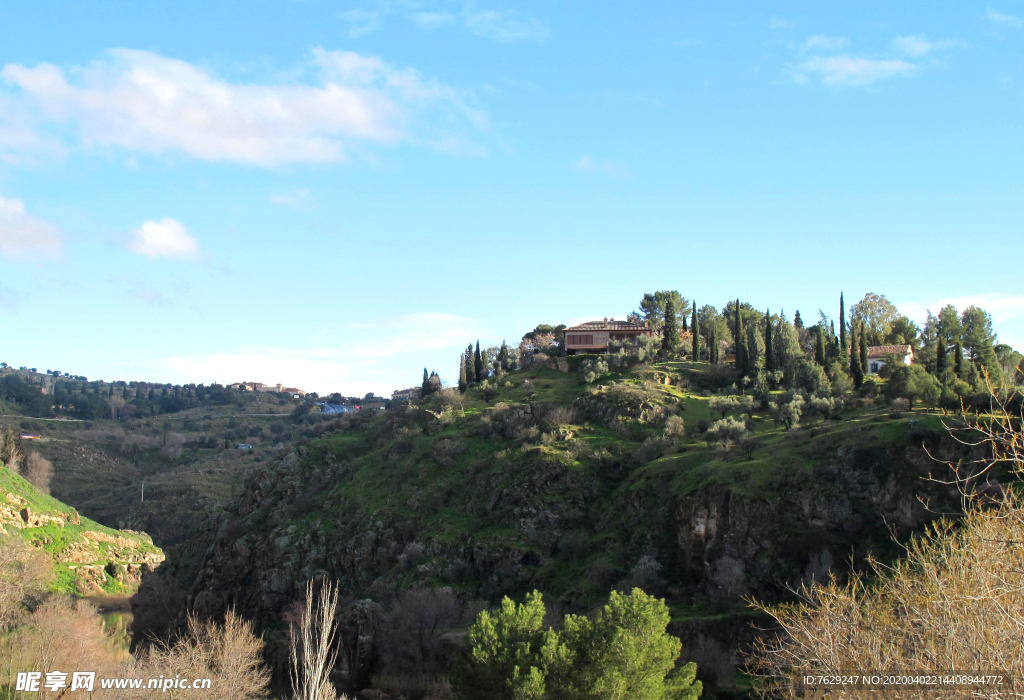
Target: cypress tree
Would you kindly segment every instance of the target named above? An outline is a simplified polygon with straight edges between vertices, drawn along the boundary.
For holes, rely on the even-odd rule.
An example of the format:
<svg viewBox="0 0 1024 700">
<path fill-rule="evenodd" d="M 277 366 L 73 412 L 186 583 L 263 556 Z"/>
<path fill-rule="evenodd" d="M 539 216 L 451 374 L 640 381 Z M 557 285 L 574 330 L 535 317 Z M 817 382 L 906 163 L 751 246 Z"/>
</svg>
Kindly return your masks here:
<svg viewBox="0 0 1024 700">
<path fill-rule="evenodd" d="M 470 385 L 476 383 L 475 366 L 472 361 L 473 353 L 473 346 L 471 343 L 465 351 L 467 371 L 467 384 Z"/>
<path fill-rule="evenodd" d="M 793 324 L 795 328 L 799 329 L 803 329 L 803 322 L 799 311 L 798 309 L 795 313 Z"/>
<path fill-rule="evenodd" d="M 422 390 L 422 395 L 426 395 L 428 392 L 429 377 L 428 372 L 425 366 L 423 372 L 423 377 L 421 386 Z"/>
<path fill-rule="evenodd" d="M 467 373 L 467 361 L 466 354 L 462 353 L 460 360 L 460 367 L 458 388 L 460 392 L 465 392 L 468 386 Z"/>
<path fill-rule="evenodd" d="M 737 366 L 742 377 L 748 375 L 750 370 L 749 365 L 749 352 L 748 337 L 744 330 L 742 316 L 739 304 L 739 300 L 737 300 L 737 331 L 738 333 L 736 341 L 737 349 Z"/>
<path fill-rule="evenodd" d="M 856 387 L 859 388 L 863 383 L 864 375 L 862 366 L 860 361 L 859 342 L 857 330 L 856 326 L 851 326 L 851 339 L 850 366 L 850 374 Z"/>
<path fill-rule="evenodd" d="M 474 373 L 476 382 L 482 381 L 486 375 L 483 361 L 481 353 L 479 340 L 478 339 L 473 358 Z"/>
<path fill-rule="evenodd" d="M 843 293 L 841 291 L 840 302 L 840 344 L 841 354 L 845 354 L 848 349 L 847 342 L 846 328 L 845 309 Z"/>
<path fill-rule="evenodd" d="M 502 371 L 509 371 L 509 350 L 504 338 L 498 354 L 498 365 Z"/>
<path fill-rule="evenodd" d="M 962 379 L 963 365 L 963 348 L 962 344 L 959 340 L 955 345 L 954 354 L 954 370 L 957 377 Z"/>
<path fill-rule="evenodd" d="M 662 350 L 666 355 L 673 355 L 677 350 L 680 342 L 678 320 L 676 316 L 675 307 L 671 297 L 666 302 L 663 327 Z"/>
<path fill-rule="evenodd" d="M 718 354 L 717 350 L 718 346 L 716 335 L 716 327 L 714 323 L 708 328 L 708 341 L 709 363 L 713 364 L 717 364 L 718 358 Z"/>
<path fill-rule="evenodd" d="M 691 319 L 692 345 L 692 360 L 695 362 L 699 361 L 699 331 L 697 317 L 697 309 L 695 301 L 694 303 Z"/>
<path fill-rule="evenodd" d="M 770 372 L 774 370 L 774 360 L 772 342 L 773 329 L 770 310 L 766 310 L 765 321 L 765 370 Z"/>
<path fill-rule="evenodd" d="M 817 335 L 816 333 L 815 356 L 815 361 L 824 368 L 825 365 L 825 357 L 826 353 L 824 335 L 824 328 L 819 325 Z"/>
<path fill-rule="evenodd" d="M 947 365 L 947 350 L 945 342 L 945 339 L 940 337 L 937 341 L 936 354 L 936 374 L 940 376 L 945 372 Z"/>
<path fill-rule="evenodd" d="M 862 370 L 865 374 L 868 372 L 867 342 L 865 322 L 862 320 L 859 325 L 859 342 L 860 362 Z"/>
</svg>

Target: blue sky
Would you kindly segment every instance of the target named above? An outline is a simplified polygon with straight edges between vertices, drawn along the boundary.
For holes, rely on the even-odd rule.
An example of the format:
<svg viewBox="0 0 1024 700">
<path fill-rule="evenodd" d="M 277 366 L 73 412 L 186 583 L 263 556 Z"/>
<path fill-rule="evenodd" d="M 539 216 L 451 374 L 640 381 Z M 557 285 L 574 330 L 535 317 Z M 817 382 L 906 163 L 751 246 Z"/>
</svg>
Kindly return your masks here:
<svg viewBox="0 0 1024 700">
<path fill-rule="evenodd" d="M 882 293 L 916 319 L 946 303 L 977 303 L 991 311 L 1001 340 L 1024 348 L 1024 295 L 1019 286 L 1024 163 L 1024 3 L 753 3 L 487 2 L 406 1 L 337 3 L 309 2 L 25 3 L 5 8 L 0 44 L 0 361 L 103 378 L 183 382 L 278 381 L 321 392 L 383 393 L 418 382 L 424 365 L 455 380 L 459 349 L 479 337 L 485 346 L 516 340 L 533 325 L 625 316 L 645 292 L 666 288 L 720 307 L 737 295 L 762 308 L 834 313 L 840 290 L 851 304 L 867 292 Z"/>
</svg>

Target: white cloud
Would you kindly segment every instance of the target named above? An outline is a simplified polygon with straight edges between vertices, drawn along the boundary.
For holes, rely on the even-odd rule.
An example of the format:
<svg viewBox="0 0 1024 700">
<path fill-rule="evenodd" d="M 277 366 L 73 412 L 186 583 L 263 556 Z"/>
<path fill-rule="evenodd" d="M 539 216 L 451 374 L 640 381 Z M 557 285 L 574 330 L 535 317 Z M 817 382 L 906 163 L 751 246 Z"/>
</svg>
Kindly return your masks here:
<svg viewBox="0 0 1024 700">
<path fill-rule="evenodd" d="M 177 259 L 197 259 L 201 257 L 198 241 L 188 233 L 187 229 L 182 223 L 170 218 L 165 218 L 158 221 L 148 220 L 128 235 L 125 247 L 131 252 L 151 258 L 162 256 Z"/>
<path fill-rule="evenodd" d="M 908 76 L 916 72 L 918 66 L 899 59 L 888 59 L 878 60 L 858 58 L 846 56 L 834 56 L 830 57 L 815 57 L 799 65 L 793 77 L 799 82 L 805 81 L 808 75 L 816 75 L 826 84 L 836 86 L 862 86 L 869 85 L 879 80 L 899 76 Z"/>
<path fill-rule="evenodd" d="M 362 8 L 356 8 L 340 14 L 340 17 L 349 24 L 348 35 L 351 38 L 358 38 L 374 31 L 379 28 L 380 22 L 379 12 L 375 11 L 369 11 Z"/>
<path fill-rule="evenodd" d="M 157 155 L 178 151 L 203 160 L 237 162 L 268 166 L 299 162 L 307 163 L 343 161 L 349 148 L 361 143 L 393 144 L 404 141 L 426 141 L 433 130 L 427 109 L 440 108 L 444 132 L 467 120 L 479 129 L 487 124 L 482 114 L 467 107 L 451 87 L 421 77 L 415 70 L 394 68 L 379 58 L 346 51 L 314 50 L 312 57 L 321 74 L 320 84 L 244 84 L 228 82 L 193 64 L 144 51 L 113 48 L 106 58 L 70 72 L 78 79 L 70 81 L 63 70 L 49 63 L 31 67 L 7 63 L 0 72 L 1 79 L 18 90 L 10 109 L 0 109 L 0 146 L 12 151 L 18 142 L 2 138 L 5 129 L 16 128 L 5 114 L 31 112 L 35 121 L 33 134 L 42 133 L 44 125 L 59 124 L 71 127 L 67 140 L 88 148 L 116 148 Z"/>
<path fill-rule="evenodd" d="M 59 227 L 51 223 L 27 213 L 22 201 L 17 199 L 8 199 L 0 197 L 0 254 L 9 259 L 26 259 L 39 256 L 46 257 L 57 257 L 61 251 L 63 236 Z"/>
<path fill-rule="evenodd" d="M 807 37 L 802 45 L 803 50 L 808 51 L 818 51 L 816 50 L 829 51 L 844 49 L 849 43 L 845 37 L 833 37 L 822 34 Z"/>
<path fill-rule="evenodd" d="M 949 40 L 939 41 L 930 41 L 921 35 L 911 35 L 909 36 L 898 36 L 893 41 L 893 45 L 896 50 L 904 54 L 915 57 L 927 55 L 933 51 L 940 49 L 949 48 L 957 45 L 956 41 Z"/>
<path fill-rule="evenodd" d="M 1015 28 L 1019 28 L 1024 25 L 1024 21 L 1020 18 L 1016 16 L 1003 13 L 991 7 L 986 9 L 986 17 L 995 24 L 1007 27 Z"/>
<path fill-rule="evenodd" d="M 313 203 L 313 199 L 307 189 L 300 189 L 294 191 L 281 193 L 271 194 L 270 199 L 271 203 L 279 206 L 296 207 L 302 207 Z"/>
</svg>

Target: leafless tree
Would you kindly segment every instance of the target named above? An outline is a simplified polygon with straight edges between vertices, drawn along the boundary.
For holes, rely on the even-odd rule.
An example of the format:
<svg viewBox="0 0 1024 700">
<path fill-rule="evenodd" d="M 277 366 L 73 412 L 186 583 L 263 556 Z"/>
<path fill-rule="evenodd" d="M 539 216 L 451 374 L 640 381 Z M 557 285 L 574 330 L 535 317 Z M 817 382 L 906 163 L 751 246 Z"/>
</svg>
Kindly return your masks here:
<svg viewBox="0 0 1024 700">
<path fill-rule="evenodd" d="M 290 654 L 291 663 L 290 672 L 292 684 L 293 700 L 334 700 L 339 697 L 330 681 L 330 674 L 336 663 L 338 652 L 336 644 L 337 626 L 335 619 L 338 603 L 338 587 L 332 582 L 324 580 L 317 591 L 313 581 L 308 581 L 306 586 L 305 607 L 297 626 L 293 626 L 291 631 Z"/>
<path fill-rule="evenodd" d="M 23 476 L 34 486 L 44 493 L 50 494 L 50 482 L 52 474 L 52 466 L 51 462 L 35 452 L 30 452 L 26 460 Z"/>
</svg>

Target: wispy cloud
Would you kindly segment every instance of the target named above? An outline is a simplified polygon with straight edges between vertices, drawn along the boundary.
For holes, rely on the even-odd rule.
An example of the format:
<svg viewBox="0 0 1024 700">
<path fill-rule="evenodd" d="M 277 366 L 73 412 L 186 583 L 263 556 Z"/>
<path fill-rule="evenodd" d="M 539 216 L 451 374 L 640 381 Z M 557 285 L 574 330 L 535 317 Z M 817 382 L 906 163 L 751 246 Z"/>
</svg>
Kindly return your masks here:
<svg viewBox="0 0 1024 700">
<path fill-rule="evenodd" d="M 130 252 L 151 258 L 162 257 L 186 260 L 197 260 L 201 258 L 199 244 L 196 238 L 189 234 L 187 229 L 182 223 L 170 218 L 165 218 L 158 221 L 146 220 L 139 228 L 129 232 L 124 245 Z"/>
<path fill-rule="evenodd" d="M 769 19 L 768 28 L 774 30 L 791 29 L 797 25 L 794 21 L 774 16 Z"/>
<path fill-rule="evenodd" d="M 307 189 L 300 189 L 289 192 L 270 194 L 270 202 L 278 206 L 295 207 L 302 207 L 307 206 L 313 203 L 312 197 Z"/>
<path fill-rule="evenodd" d="M 803 51 L 829 51 L 840 50 L 846 47 L 850 43 L 845 37 L 835 37 L 819 34 L 807 38 L 802 44 Z"/>
<path fill-rule="evenodd" d="M 953 47 L 958 45 L 958 42 L 953 40 L 931 41 L 920 35 L 912 35 L 908 36 L 899 36 L 894 39 L 892 43 L 895 50 L 906 55 L 914 57 L 919 57 L 927 55 L 935 51 Z"/>
<path fill-rule="evenodd" d="M 549 35 L 547 28 L 538 20 L 532 17 L 521 19 L 507 12 L 492 10 L 478 11 L 467 8 L 463 17 L 465 27 L 475 35 L 503 42 L 508 42 L 525 40 L 536 41 L 544 41 Z"/>
<path fill-rule="evenodd" d="M 1004 27 L 1017 28 L 1024 26 L 1024 20 L 1017 16 L 1006 14 L 989 6 L 986 10 L 986 18 L 993 23 Z"/>
<path fill-rule="evenodd" d="M 943 306 L 951 305 L 961 312 L 966 308 L 973 305 L 983 309 L 992 314 L 994 320 L 1007 320 L 1017 318 L 1024 318 L 1024 295 L 1016 294 L 981 294 L 977 295 L 967 295 L 956 297 L 942 298 L 928 303 L 906 302 L 898 304 L 899 309 L 905 314 L 919 323 L 925 320 L 929 311 L 936 315 Z"/>
<path fill-rule="evenodd" d="M 0 309 L 9 312 L 16 310 L 19 306 L 20 300 L 17 294 L 11 289 L 4 286 L 0 286 Z"/>
<path fill-rule="evenodd" d="M 596 173 L 611 177 L 622 175 L 622 169 L 611 161 L 596 159 L 588 155 L 583 155 L 572 163 L 574 169 L 587 173 Z"/>
<path fill-rule="evenodd" d="M 917 65 L 898 59 L 867 59 L 842 55 L 827 57 L 816 57 L 797 65 L 793 78 L 798 82 L 806 82 L 809 76 L 817 77 L 825 84 L 833 86 L 867 86 L 884 79 L 901 76 L 910 76 L 918 70 Z"/>
<path fill-rule="evenodd" d="M 503 42 L 528 41 L 541 42 L 548 38 L 550 32 L 540 20 L 531 16 L 522 16 L 512 11 L 489 9 L 478 9 L 471 3 L 466 3 L 459 12 L 444 10 L 419 10 L 406 15 L 407 19 L 427 30 L 436 30 L 444 27 L 459 26 L 477 36 Z"/>
<path fill-rule="evenodd" d="M 12 260 L 23 260 L 38 257 L 54 258 L 60 255 L 63 242 L 63 234 L 58 226 L 42 219 L 28 214 L 22 201 L 18 199 L 8 199 L 0 197 L 0 255 Z"/>
<path fill-rule="evenodd" d="M 459 19 L 454 13 L 447 12 L 421 11 L 409 14 L 408 18 L 416 24 L 425 29 L 432 30 L 455 24 Z"/>
<path fill-rule="evenodd" d="M 347 33 L 350 38 L 358 38 L 370 33 L 379 28 L 380 24 L 380 15 L 379 11 L 373 11 L 360 8 L 355 8 L 339 15 L 349 26 Z"/>
<path fill-rule="evenodd" d="M 236 352 L 166 357 L 132 369 L 160 381 L 214 382 L 258 381 L 270 384 L 280 383 L 322 393 L 337 391 L 356 395 L 373 390 L 380 390 L 383 382 L 373 380 L 378 368 L 385 367 L 395 355 L 421 354 L 427 351 L 462 348 L 473 339 L 488 335 L 477 320 L 446 313 L 418 313 L 350 324 L 347 328 L 351 337 L 359 339 L 338 346 L 297 348 L 266 347 L 250 348 Z"/>
<path fill-rule="evenodd" d="M 418 313 L 379 319 L 363 323 L 352 323 L 349 327 L 356 331 L 364 332 L 368 340 L 350 345 L 347 351 L 360 356 L 382 358 L 397 354 L 432 350 L 450 347 L 461 347 L 474 338 L 488 335 L 478 320 L 446 313 Z"/>
<path fill-rule="evenodd" d="M 313 50 L 312 58 L 321 75 L 320 84 L 244 84 L 228 82 L 193 64 L 139 50 L 113 49 L 101 60 L 69 72 L 73 80 L 58 66 L 7 64 L 0 72 L 0 78 L 19 91 L 11 98 L 20 113 L 32 112 L 36 137 L 56 124 L 68 127 L 67 141 L 83 149 L 112 147 L 155 156 L 178 151 L 202 160 L 238 162 L 266 166 L 294 163 L 338 162 L 346 158 L 346 149 L 362 143 L 389 144 L 408 142 L 427 144 L 469 122 L 474 128 L 486 127 L 486 117 L 468 105 L 451 87 L 422 77 L 414 69 L 393 67 L 379 58 L 348 51 Z M 10 110 L 0 110 L 0 137 L 10 124 L 4 121 Z M 20 147 L 12 141 L 0 138 L 0 148 L 10 151 Z"/>
</svg>

